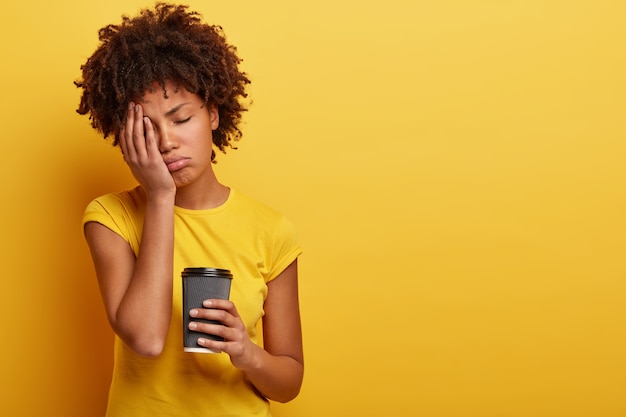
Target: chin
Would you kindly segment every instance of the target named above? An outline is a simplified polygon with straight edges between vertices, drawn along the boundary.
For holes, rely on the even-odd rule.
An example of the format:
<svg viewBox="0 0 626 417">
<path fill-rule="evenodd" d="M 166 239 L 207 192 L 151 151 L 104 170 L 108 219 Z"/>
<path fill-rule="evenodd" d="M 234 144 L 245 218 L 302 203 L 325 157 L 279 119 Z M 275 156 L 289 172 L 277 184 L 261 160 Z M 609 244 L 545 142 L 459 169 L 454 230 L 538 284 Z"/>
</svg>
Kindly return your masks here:
<svg viewBox="0 0 626 417">
<path fill-rule="evenodd" d="M 193 179 L 187 175 L 182 174 L 184 175 L 177 175 L 173 176 L 175 184 L 177 188 L 183 187 L 193 182 Z"/>
</svg>

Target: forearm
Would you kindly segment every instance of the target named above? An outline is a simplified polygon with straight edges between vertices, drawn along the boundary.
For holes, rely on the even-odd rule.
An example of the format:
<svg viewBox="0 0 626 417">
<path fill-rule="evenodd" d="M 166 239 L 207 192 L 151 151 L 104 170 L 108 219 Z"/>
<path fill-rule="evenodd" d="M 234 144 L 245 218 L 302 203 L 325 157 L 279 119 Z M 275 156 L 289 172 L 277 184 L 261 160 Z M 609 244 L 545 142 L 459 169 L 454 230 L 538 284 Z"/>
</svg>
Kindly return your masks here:
<svg viewBox="0 0 626 417">
<path fill-rule="evenodd" d="M 172 283 L 174 228 L 173 223 L 174 199 L 173 195 L 148 200 L 139 251 L 127 290 L 117 309 L 114 327 L 117 334 L 138 354 L 146 356 L 158 356 L 163 348 L 170 324 L 172 304 Z"/>
<path fill-rule="evenodd" d="M 241 364 L 250 380 L 258 390 L 272 400 L 283 402 L 290 401 L 298 395 L 303 379 L 304 364 L 297 284 L 297 260 L 294 260 L 282 273 L 268 284 L 268 295 L 264 305 L 265 315 L 263 319 L 263 349 L 254 344 L 252 360 L 242 360 Z"/>
<path fill-rule="evenodd" d="M 257 346 L 255 354 L 256 358 L 254 365 L 244 371 L 246 376 L 259 392 L 269 399 L 280 402 L 287 402 L 295 398 L 298 394 L 302 384 L 304 368 L 303 364 L 294 358 L 287 356 L 275 356 Z"/>
</svg>

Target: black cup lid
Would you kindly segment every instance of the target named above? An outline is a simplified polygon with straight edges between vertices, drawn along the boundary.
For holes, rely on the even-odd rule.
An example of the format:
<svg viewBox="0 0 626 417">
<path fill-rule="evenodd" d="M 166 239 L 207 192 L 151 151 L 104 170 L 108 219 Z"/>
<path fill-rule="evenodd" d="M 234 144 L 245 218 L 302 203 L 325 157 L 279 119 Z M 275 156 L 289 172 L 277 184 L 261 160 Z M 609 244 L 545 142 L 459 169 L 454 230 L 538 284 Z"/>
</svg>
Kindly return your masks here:
<svg viewBox="0 0 626 417">
<path fill-rule="evenodd" d="M 214 276 L 226 278 L 232 278 L 232 273 L 227 269 L 207 267 L 185 267 L 182 273 L 182 277 L 189 276 Z"/>
</svg>

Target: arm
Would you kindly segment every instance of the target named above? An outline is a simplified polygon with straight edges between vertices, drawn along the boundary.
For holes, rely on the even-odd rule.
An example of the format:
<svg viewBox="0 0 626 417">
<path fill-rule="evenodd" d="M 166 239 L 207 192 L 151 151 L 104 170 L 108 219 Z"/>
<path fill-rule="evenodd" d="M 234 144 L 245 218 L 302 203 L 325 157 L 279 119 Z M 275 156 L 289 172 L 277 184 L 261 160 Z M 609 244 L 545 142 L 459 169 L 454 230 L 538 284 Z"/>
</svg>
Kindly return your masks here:
<svg viewBox="0 0 626 417">
<path fill-rule="evenodd" d="M 85 224 L 85 236 L 90 249 L 108 319 L 115 333 L 130 347 L 137 353 L 143 356 L 158 356 L 162 350 L 168 330 L 171 316 L 172 279 L 173 215 L 168 215 L 169 211 L 166 203 L 150 205 L 147 209 L 139 255 L 136 260 L 130 245 L 118 235 L 99 223 L 92 222 Z"/>
<path fill-rule="evenodd" d="M 225 300 L 212 300 L 204 305 L 212 308 L 194 311 L 191 315 L 220 321 L 225 326 L 215 325 L 196 324 L 196 330 L 225 337 L 223 342 L 199 338 L 199 343 L 207 347 L 228 353 L 234 366 L 243 370 L 250 381 L 263 395 L 272 400 L 283 402 L 290 401 L 298 395 L 302 383 L 304 367 L 302 340 L 298 295 L 297 272 L 297 262 L 296 260 L 277 277 L 268 283 L 268 295 L 264 305 L 265 313 L 263 320 L 264 348 L 259 347 L 250 340 L 232 302 Z"/>
<path fill-rule="evenodd" d="M 175 186 L 158 151 L 151 124 L 143 119 L 140 107 L 131 106 L 126 124 L 120 135 L 120 143 L 126 161 L 134 175 L 143 186 L 147 200 L 142 236 L 139 252 L 136 258 L 129 244 L 118 235 L 99 223 L 92 222 L 85 224 L 85 236 L 90 249 L 107 315 L 113 329 L 120 338 L 137 353 L 144 356 L 158 356 L 162 351 L 168 331 L 171 317 L 174 226 L 173 226 Z M 144 140 L 144 122 L 147 133 Z"/>
</svg>

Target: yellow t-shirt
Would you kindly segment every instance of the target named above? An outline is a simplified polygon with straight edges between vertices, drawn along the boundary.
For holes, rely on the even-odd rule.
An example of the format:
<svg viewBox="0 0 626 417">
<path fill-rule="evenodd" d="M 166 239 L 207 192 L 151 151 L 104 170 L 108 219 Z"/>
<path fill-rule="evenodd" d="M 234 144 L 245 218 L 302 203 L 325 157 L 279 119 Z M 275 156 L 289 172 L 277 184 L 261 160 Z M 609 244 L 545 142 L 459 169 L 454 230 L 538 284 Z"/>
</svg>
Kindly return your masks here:
<svg viewBox="0 0 626 417">
<path fill-rule="evenodd" d="M 267 283 L 277 276 L 301 254 L 292 224 L 278 212 L 232 189 L 227 200 L 221 207 L 208 210 L 191 210 L 175 207 L 175 235 L 173 289 L 173 312 L 164 352 L 157 358 L 150 359 L 138 356 L 116 336 L 114 346 L 114 367 L 106 417 L 208 416 L 270 416 L 269 404 L 231 363 L 227 354 L 191 353 L 183 352 L 182 321 L 182 282 L 181 273 L 185 267 L 212 267 L 229 269 L 233 275 L 230 299 L 234 302 L 252 340 L 257 343 L 257 324 L 263 315 L 263 306 L 267 293 Z M 93 221 L 103 224 L 126 240 L 137 255 L 141 237 L 145 203 L 144 192 L 138 187 L 130 191 L 102 196 L 91 202 L 85 210 L 83 224 Z"/>
</svg>

